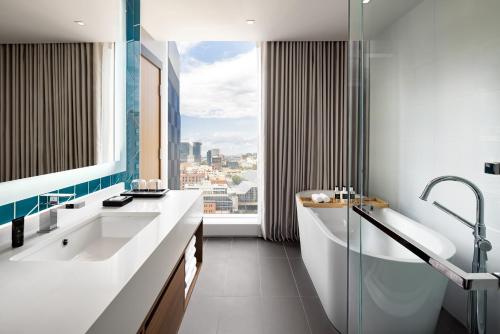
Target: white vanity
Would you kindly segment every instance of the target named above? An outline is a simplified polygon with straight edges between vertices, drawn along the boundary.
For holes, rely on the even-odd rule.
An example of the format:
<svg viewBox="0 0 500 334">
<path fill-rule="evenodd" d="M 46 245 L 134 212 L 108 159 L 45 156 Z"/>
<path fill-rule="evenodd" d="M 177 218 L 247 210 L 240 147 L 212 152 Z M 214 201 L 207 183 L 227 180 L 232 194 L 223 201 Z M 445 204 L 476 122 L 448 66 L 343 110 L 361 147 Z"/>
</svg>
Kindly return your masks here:
<svg viewBox="0 0 500 334">
<path fill-rule="evenodd" d="M 185 296 L 184 252 L 192 237 L 196 236 L 196 256 L 198 274 L 202 263 L 203 209 L 201 191 L 170 191 L 161 199 L 136 199 L 121 208 L 102 208 L 102 200 L 121 193 L 123 185 L 119 184 L 81 198 L 87 203 L 83 209 L 58 210 L 58 229 L 46 234 L 37 234 L 39 219 L 48 213 L 44 212 L 26 218 L 24 246 L 13 250 L 10 246 L 10 223 L 0 227 L 0 308 L 2 312 L 0 319 L 0 331 L 9 333 L 176 333 L 195 284 L 194 282 Z"/>
</svg>

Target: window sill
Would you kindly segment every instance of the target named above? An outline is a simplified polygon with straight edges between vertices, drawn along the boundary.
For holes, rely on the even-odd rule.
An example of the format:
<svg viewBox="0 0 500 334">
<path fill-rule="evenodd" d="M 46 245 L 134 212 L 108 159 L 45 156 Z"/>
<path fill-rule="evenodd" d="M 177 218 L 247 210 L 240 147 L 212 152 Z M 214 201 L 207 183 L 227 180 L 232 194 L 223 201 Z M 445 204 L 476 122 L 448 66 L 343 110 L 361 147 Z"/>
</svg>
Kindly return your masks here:
<svg viewBox="0 0 500 334">
<path fill-rule="evenodd" d="M 203 216 L 204 226 L 204 236 L 235 236 L 250 237 L 261 236 L 261 228 L 256 214 L 206 214 Z"/>
</svg>

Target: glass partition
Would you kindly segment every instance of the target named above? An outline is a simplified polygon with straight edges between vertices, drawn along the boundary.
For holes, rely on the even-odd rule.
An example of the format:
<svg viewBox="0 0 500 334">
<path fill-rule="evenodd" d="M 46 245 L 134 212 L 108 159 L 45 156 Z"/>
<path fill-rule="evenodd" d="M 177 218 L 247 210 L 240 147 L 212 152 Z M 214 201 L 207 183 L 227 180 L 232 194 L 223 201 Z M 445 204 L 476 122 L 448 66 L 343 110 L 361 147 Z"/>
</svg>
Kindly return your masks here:
<svg viewBox="0 0 500 334">
<path fill-rule="evenodd" d="M 351 53 L 350 64 L 363 69 L 350 77 L 354 101 L 350 106 L 351 118 L 359 120 L 366 131 L 360 131 L 361 136 L 352 142 L 350 154 L 360 154 L 364 161 L 353 175 L 362 180 L 361 199 L 351 211 L 349 220 L 352 243 L 350 250 L 350 293 L 357 296 L 350 301 L 350 333 L 498 333 L 500 329 L 498 317 L 500 302 L 498 287 L 500 228 L 497 217 L 500 209 L 500 176 L 496 175 L 495 162 L 500 160 L 500 114 L 497 109 L 500 96 L 500 41 L 497 35 L 500 25 L 496 14 L 500 12 L 500 3 L 496 1 L 397 0 L 357 1 L 351 5 L 351 44 L 360 43 L 362 56 Z"/>
</svg>

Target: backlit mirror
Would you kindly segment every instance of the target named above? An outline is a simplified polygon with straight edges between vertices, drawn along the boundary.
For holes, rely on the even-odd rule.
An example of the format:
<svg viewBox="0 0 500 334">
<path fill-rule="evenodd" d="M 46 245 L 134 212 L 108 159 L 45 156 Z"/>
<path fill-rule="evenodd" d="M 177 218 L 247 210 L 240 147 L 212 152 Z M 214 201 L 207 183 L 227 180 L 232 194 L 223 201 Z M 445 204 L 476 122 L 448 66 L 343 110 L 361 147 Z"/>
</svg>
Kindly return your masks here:
<svg viewBox="0 0 500 334">
<path fill-rule="evenodd" d="M 122 131 L 116 126 L 123 123 L 125 100 L 125 55 L 123 5 L 121 0 L 100 1 L 96 0 L 83 1 L 69 0 L 7 0 L 2 2 L 2 10 L 0 14 L 0 182 L 8 181 L 112 162 L 120 159 Z"/>
</svg>

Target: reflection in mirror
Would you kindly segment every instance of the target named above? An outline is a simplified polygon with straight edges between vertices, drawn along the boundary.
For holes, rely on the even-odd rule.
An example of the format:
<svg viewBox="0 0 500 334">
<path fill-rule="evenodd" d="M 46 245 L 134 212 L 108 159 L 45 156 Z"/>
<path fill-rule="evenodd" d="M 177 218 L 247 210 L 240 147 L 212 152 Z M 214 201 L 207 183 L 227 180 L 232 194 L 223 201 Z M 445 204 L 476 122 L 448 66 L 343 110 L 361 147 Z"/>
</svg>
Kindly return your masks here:
<svg viewBox="0 0 500 334">
<path fill-rule="evenodd" d="M 116 85 L 125 58 L 123 46 L 119 43 L 121 35 L 119 19 L 107 18 L 99 2 L 91 1 L 85 4 L 88 8 L 81 8 L 83 4 L 73 1 L 43 0 L 45 14 L 36 16 L 37 20 L 45 19 L 39 30 L 35 22 L 31 21 L 33 4 L 25 1 L 8 0 L 0 24 L 0 182 L 8 181 L 115 161 L 116 142 L 115 125 L 117 121 L 116 109 L 123 105 L 123 85 Z M 120 0 L 115 0 L 106 5 L 111 10 L 120 10 Z M 65 10 L 48 11 L 61 5 Z M 100 5 L 95 15 L 90 8 Z M 77 13 L 84 13 L 85 20 L 81 20 Z M 70 8 L 71 3 L 79 8 Z"/>
</svg>

